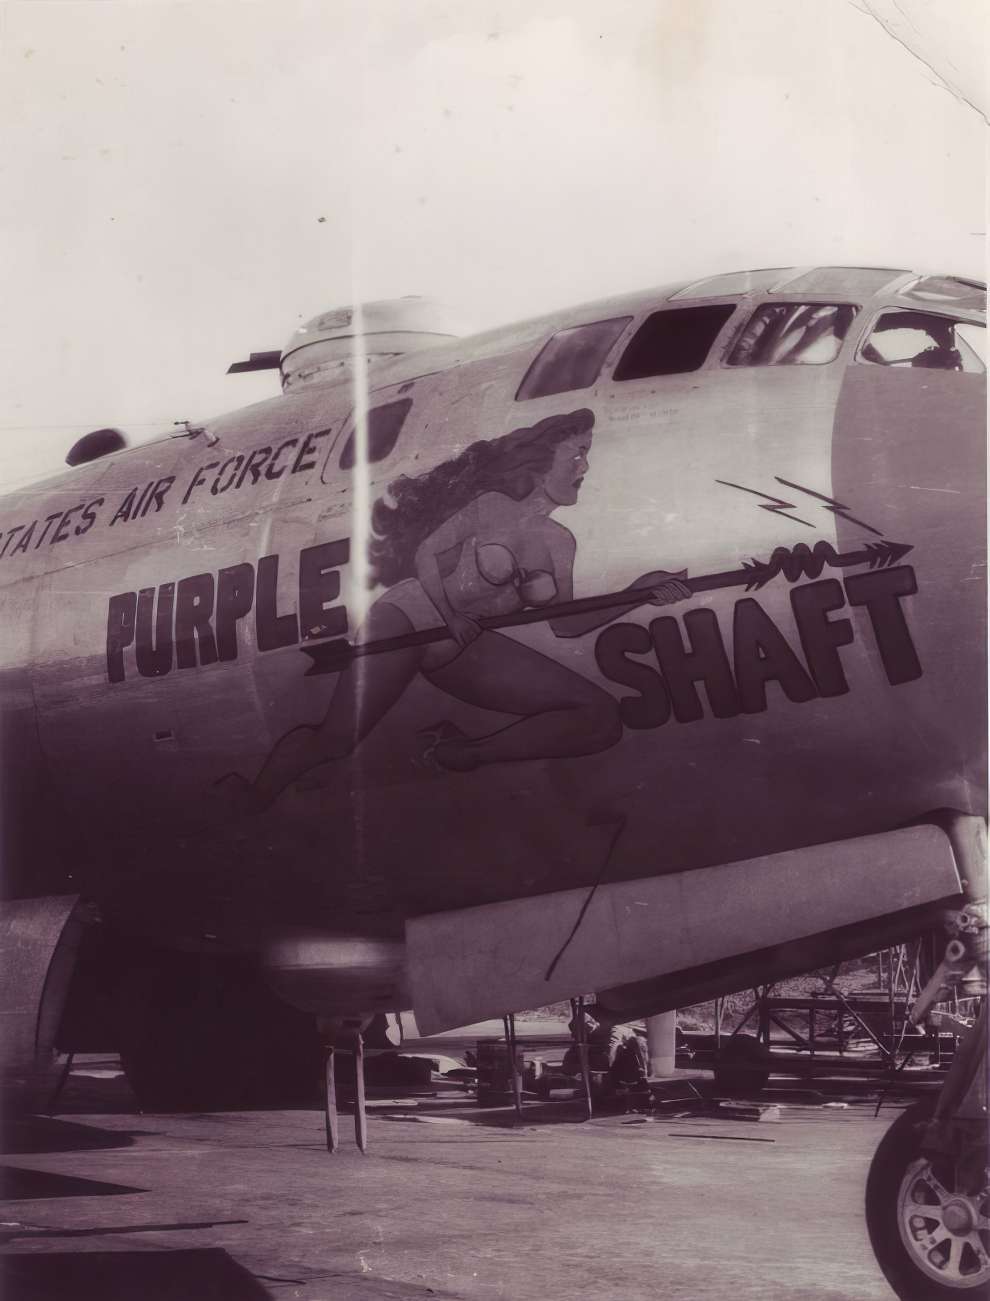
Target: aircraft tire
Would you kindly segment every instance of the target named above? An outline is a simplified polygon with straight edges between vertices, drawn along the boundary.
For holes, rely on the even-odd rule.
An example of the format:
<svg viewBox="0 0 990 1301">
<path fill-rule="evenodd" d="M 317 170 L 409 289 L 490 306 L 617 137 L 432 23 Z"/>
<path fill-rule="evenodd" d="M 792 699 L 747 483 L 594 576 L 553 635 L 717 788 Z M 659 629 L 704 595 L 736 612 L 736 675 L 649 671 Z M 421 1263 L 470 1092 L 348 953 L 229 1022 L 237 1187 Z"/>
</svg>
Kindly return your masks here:
<svg viewBox="0 0 990 1301">
<path fill-rule="evenodd" d="M 960 1301 L 965 1297 L 982 1298 L 990 1294 L 990 1235 L 986 1227 L 990 1189 L 984 1181 L 982 1193 L 975 1196 L 951 1193 L 952 1167 L 944 1170 L 920 1151 L 924 1127 L 934 1111 L 934 1099 L 926 1099 L 907 1109 L 888 1129 L 876 1152 L 868 1176 L 866 1192 L 866 1220 L 873 1250 L 885 1277 L 901 1301 Z M 958 1228 L 956 1234 L 947 1233 L 940 1216 L 951 1203 Z M 971 1217 L 975 1228 L 965 1233 L 967 1215 Z M 924 1214 L 929 1205 L 933 1215 Z M 982 1219 L 983 1229 L 976 1228 Z"/>
<path fill-rule="evenodd" d="M 120 1006 L 121 1057 L 126 1076 L 143 1110 L 182 1111 L 256 1107 L 318 1101 L 322 1057 L 313 1019 L 279 1001 L 266 987 L 250 964 L 235 959 L 172 953 L 155 955 L 127 974 Z"/>
</svg>

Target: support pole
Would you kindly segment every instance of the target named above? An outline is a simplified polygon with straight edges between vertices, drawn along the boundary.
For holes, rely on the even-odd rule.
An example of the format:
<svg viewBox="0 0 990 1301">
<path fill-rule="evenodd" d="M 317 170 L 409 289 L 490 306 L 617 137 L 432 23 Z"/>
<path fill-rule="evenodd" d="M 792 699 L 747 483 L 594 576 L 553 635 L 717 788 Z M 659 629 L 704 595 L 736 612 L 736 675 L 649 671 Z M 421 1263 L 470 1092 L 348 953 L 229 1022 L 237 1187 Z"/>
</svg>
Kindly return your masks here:
<svg viewBox="0 0 990 1301">
<path fill-rule="evenodd" d="M 363 1154 L 367 1152 L 368 1140 L 366 1101 L 364 1071 L 364 1048 L 362 1031 L 358 1029 L 354 1037 L 353 1051 L 355 1072 L 355 1135 L 357 1146 Z"/>
<path fill-rule="evenodd" d="M 585 1002 L 583 994 L 575 1000 L 571 1000 L 572 1012 L 576 1030 L 579 1056 L 587 1119 L 593 1119 L 593 1106 L 586 1023 L 585 1018 Z"/>
<path fill-rule="evenodd" d="M 646 1019 L 648 1057 L 649 1061 L 649 1074 L 651 1078 L 673 1075 L 675 1068 L 676 1034 L 676 1010 L 651 1016 Z"/>
<path fill-rule="evenodd" d="M 332 1153 L 336 1151 L 340 1144 L 338 1115 L 336 1101 L 335 1070 L 335 1050 L 332 1042 L 326 1045 L 325 1054 L 325 1119 L 326 1143 L 328 1152 Z"/>
<path fill-rule="evenodd" d="M 515 1109 L 517 1118 L 521 1118 L 522 1112 L 521 1080 L 518 1067 L 514 1014 L 509 1012 L 503 1016 L 503 1021 L 509 1064 L 509 1069 Z"/>
<path fill-rule="evenodd" d="M 714 1001 L 715 1039 L 715 1048 L 717 1054 L 721 1048 L 722 1024 L 724 1012 L 724 998 L 717 997 Z"/>
<path fill-rule="evenodd" d="M 754 997 L 757 1001 L 758 1013 L 757 1039 L 761 1043 L 769 1049 L 771 1035 L 770 1014 L 768 1003 L 770 992 L 770 986 L 764 985 L 754 989 Z"/>
<path fill-rule="evenodd" d="M 47 1114 L 50 1118 L 54 1116 L 56 1107 L 62 1092 L 70 1076 L 75 1054 L 73 1051 L 68 1053 L 59 1075 L 57 1083 L 48 1104 Z"/>
</svg>

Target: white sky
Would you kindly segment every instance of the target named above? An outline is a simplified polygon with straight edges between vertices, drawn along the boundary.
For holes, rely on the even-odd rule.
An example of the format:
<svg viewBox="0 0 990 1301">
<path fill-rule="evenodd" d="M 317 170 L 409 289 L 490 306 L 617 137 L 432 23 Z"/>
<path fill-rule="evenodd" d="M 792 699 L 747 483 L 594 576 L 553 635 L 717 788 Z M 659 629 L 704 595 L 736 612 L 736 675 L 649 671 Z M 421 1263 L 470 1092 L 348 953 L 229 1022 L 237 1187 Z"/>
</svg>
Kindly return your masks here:
<svg viewBox="0 0 990 1301">
<path fill-rule="evenodd" d="M 253 350 L 279 348 L 299 321 L 335 305 L 414 293 L 440 297 L 479 328 L 619 291 L 743 267 L 832 262 L 900 266 L 984 276 L 984 122 L 871 16 L 885 0 L 316 0 L 144 0 L 0 2 L 0 209 L 4 308 L 0 322 L 0 487 L 56 470 L 74 439 L 91 428 L 115 424 L 139 442 L 183 418 L 200 419 L 278 392 L 275 373 L 225 377 L 226 365 Z M 901 34 L 922 37 L 926 25 L 950 51 L 954 81 L 979 88 L 984 66 L 983 0 L 900 0 Z"/>
</svg>

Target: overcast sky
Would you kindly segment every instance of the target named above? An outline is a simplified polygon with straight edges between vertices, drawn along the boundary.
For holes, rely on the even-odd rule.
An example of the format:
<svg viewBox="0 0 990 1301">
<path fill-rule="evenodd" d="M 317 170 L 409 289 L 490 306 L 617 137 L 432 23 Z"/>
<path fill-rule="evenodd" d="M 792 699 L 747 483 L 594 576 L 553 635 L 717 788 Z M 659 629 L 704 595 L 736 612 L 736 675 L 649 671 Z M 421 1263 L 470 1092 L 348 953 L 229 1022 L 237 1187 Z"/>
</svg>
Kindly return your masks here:
<svg viewBox="0 0 990 1301">
<path fill-rule="evenodd" d="M 226 366 L 252 350 L 279 348 L 299 322 L 334 305 L 413 293 L 439 297 L 478 328 L 608 294 L 735 268 L 830 262 L 912 267 L 984 276 L 984 121 L 868 12 L 871 0 L 422 0 L 311 1 L 36 0 L 0 4 L 0 225 L 3 235 L 1 487 L 58 469 L 71 442 L 91 428 L 116 424 L 138 442 L 184 418 L 205 418 L 278 391 L 274 373 L 225 377 Z M 900 0 L 901 37 L 936 33 L 956 84 L 978 87 L 983 74 L 983 0 Z"/>
</svg>

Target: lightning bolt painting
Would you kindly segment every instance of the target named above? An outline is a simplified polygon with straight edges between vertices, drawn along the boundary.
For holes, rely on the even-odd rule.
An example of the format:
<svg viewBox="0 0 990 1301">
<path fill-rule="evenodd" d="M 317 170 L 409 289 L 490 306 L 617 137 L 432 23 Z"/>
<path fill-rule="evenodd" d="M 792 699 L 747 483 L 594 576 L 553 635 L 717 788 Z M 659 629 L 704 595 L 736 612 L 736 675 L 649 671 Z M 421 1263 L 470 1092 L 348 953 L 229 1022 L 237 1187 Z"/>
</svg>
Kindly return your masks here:
<svg viewBox="0 0 990 1301">
<path fill-rule="evenodd" d="M 794 516 L 784 514 L 785 511 L 796 509 L 796 504 L 787 502 L 777 497 L 727 481 L 715 480 L 719 483 L 765 499 L 765 503 L 760 506 L 761 509 L 780 515 L 784 518 L 791 519 L 808 527 L 815 527 L 812 523 Z"/>
<path fill-rule="evenodd" d="M 777 482 L 803 493 L 825 503 L 826 509 L 837 516 L 869 531 L 877 536 L 882 536 L 882 531 L 876 529 L 864 522 L 853 518 L 848 512 L 849 507 L 829 497 L 791 482 L 779 477 L 775 476 Z"/>
<path fill-rule="evenodd" d="M 882 531 L 848 514 L 849 507 L 833 498 L 778 476 L 774 476 L 776 482 L 821 502 L 829 512 L 870 532 L 879 537 L 883 536 Z M 759 508 L 813 528 L 815 524 L 784 512 L 797 509 L 796 504 L 787 502 L 778 497 L 728 481 L 716 480 L 716 482 L 765 499 Z"/>
</svg>

